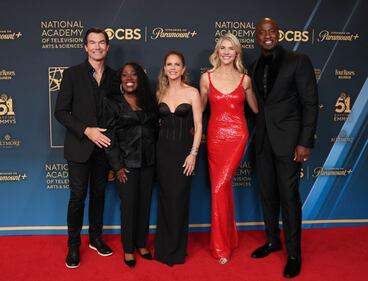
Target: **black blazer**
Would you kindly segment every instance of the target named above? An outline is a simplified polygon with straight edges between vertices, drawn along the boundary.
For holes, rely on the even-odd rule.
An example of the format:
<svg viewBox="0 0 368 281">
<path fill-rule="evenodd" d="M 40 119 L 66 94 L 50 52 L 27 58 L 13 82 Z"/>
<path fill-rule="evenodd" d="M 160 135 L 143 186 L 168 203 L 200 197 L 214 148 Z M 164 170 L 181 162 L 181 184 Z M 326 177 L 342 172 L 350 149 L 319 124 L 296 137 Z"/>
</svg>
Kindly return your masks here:
<svg viewBox="0 0 368 281">
<path fill-rule="evenodd" d="M 256 129 L 255 136 L 256 152 L 260 153 L 263 146 L 263 141 L 266 131 L 268 135 L 273 149 L 276 154 L 282 156 L 293 155 L 296 146 L 301 145 L 309 148 L 313 148 L 318 114 L 318 100 L 317 87 L 314 70 L 311 62 L 307 56 L 303 54 L 286 50 L 280 47 L 281 57 L 280 68 L 272 88 L 265 101 L 256 86 L 255 77 L 256 70 L 259 59 L 252 64 L 251 69 L 251 75 L 260 111 L 256 118 Z"/>
<path fill-rule="evenodd" d="M 155 164 L 155 138 L 158 122 L 157 114 L 154 112 L 143 111 L 139 113 L 132 110 L 130 106 L 121 93 L 120 93 L 104 99 L 103 114 L 103 122 L 107 129 L 106 134 L 111 140 L 111 145 L 105 149 L 111 168 L 116 171 L 122 168 L 140 168 L 143 166 L 150 166 Z M 138 114 L 141 114 L 140 118 Z"/>
<path fill-rule="evenodd" d="M 89 74 L 91 67 L 87 61 L 83 63 L 69 68 L 64 71 L 59 93 L 57 98 L 54 116 L 62 125 L 66 127 L 66 132 L 64 144 L 64 157 L 68 160 L 78 162 L 86 162 L 89 158 L 93 151 L 95 144 L 84 135 L 84 132 L 87 127 L 97 127 L 98 124 L 96 108 L 96 104 L 93 87 Z M 107 96 L 115 83 L 115 71 L 106 66 L 105 75 L 106 80 L 103 81 L 104 85 L 101 89 L 102 96 Z"/>
</svg>

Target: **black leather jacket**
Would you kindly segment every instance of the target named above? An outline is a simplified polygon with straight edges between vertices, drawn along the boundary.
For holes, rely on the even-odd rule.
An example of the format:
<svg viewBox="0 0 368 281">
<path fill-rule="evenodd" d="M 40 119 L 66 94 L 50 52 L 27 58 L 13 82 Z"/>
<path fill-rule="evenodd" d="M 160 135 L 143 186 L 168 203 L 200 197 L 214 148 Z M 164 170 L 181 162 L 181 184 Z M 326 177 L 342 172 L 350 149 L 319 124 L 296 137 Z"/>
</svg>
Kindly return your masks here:
<svg viewBox="0 0 368 281">
<path fill-rule="evenodd" d="M 153 112 L 142 111 L 138 112 L 132 110 L 122 94 L 117 94 L 105 99 L 103 103 L 103 119 L 104 127 L 108 130 L 104 133 L 111 139 L 111 145 L 105 149 L 111 167 L 115 172 L 122 168 L 140 168 L 143 166 L 150 166 L 155 164 L 155 137 L 158 123 L 157 114 Z"/>
</svg>

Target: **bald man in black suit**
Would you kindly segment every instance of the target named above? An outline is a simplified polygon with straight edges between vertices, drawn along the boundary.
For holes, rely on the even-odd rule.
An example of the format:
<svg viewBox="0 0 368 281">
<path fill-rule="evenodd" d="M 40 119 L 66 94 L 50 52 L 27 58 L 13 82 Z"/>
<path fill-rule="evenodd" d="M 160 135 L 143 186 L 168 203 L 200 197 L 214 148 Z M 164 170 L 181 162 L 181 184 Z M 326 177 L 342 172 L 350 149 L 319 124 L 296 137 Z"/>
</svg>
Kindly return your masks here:
<svg viewBox="0 0 368 281">
<path fill-rule="evenodd" d="M 252 258 L 263 258 L 275 251 L 281 250 L 281 244 L 279 232 L 279 220 L 280 206 L 282 213 L 283 227 L 288 258 L 284 271 L 284 277 L 291 278 L 296 276 L 300 273 L 301 265 L 301 223 L 302 219 L 299 183 L 301 164 L 309 159 L 314 142 L 318 112 L 318 105 L 317 86 L 313 67 L 308 57 L 303 54 L 286 50 L 278 44 L 279 36 L 279 29 L 277 24 L 273 19 L 265 18 L 256 25 L 256 41 L 261 51 L 261 55 L 251 67 L 251 74 L 260 110 L 256 118 L 256 131 L 255 135 L 256 155 L 256 166 L 262 202 L 267 239 L 267 243 L 255 250 L 252 254 Z"/>
</svg>

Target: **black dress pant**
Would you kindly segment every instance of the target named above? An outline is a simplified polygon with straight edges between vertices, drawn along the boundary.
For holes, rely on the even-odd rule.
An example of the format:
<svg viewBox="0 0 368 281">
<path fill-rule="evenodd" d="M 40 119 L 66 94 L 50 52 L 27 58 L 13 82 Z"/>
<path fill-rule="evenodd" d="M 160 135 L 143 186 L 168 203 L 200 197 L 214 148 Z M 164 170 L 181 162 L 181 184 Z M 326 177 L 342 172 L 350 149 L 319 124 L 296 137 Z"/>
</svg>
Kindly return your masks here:
<svg viewBox="0 0 368 281">
<path fill-rule="evenodd" d="M 301 255 L 301 223 L 302 219 L 300 193 L 299 193 L 300 163 L 293 161 L 294 155 L 283 156 L 279 156 L 274 153 L 267 133 L 265 133 L 262 150 L 256 156 L 256 166 L 259 183 L 264 215 L 264 220 L 268 242 L 273 243 L 280 243 L 279 228 L 279 223 L 280 205 L 281 208 L 286 247 L 289 256 L 293 256 L 300 259 Z"/>
<path fill-rule="evenodd" d="M 102 234 L 104 205 L 105 197 L 105 190 L 107 182 L 107 175 L 109 167 L 105 153 L 102 149 L 96 148 L 87 162 L 81 163 L 72 161 L 68 161 L 70 196 L 68 207 L 67 221 L 68 227 L 68 246 L 80 245 L 80 233 L 82 228 L 85 202 L 88 189 L 89 186 L 89 235 L 92 240 L 97 238 Z"/>
<path fill-rule="evenodd" d="M 116 179 L 116 183 L 121 201 L 121 230 L 123 247 L 125 253 L 133 253 L 136 248 L 141 248 L 145 247 L 148 233 L 150 208 L 151 202 L 152 188 L 154 176 L 154 166 L 148 166 L 150 167 L 134 168 L 128 168 L 127 179 L 126 183 L 121 183 Z"/>
</svg>

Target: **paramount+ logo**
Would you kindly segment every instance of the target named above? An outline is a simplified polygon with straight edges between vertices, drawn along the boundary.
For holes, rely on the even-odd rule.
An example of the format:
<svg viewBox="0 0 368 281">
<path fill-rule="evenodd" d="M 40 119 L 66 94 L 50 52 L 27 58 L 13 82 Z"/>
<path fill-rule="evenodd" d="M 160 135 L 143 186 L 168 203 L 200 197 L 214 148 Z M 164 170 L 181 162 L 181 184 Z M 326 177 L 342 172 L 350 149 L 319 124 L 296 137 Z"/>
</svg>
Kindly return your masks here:
<svg viewBox="0 0 368 281">
<path fill-rule="evenodd" d="M 308 42 L 310 37 L 309 35 L 309 31 L 291 30 L 286 31 L 280 30 L 279 31 L 279 41 L 296 42 Z"/>
<path fill-rule="evenodd" d="M 120 28 L 114 29 L 110 28 L 106 28 L 105 30 L 109 38 L 109 40 L 114 40 L 112 39 L 119 40 L 140 40 L 142 37 L 142 30 L 139 28 Z"/>
</svg>

